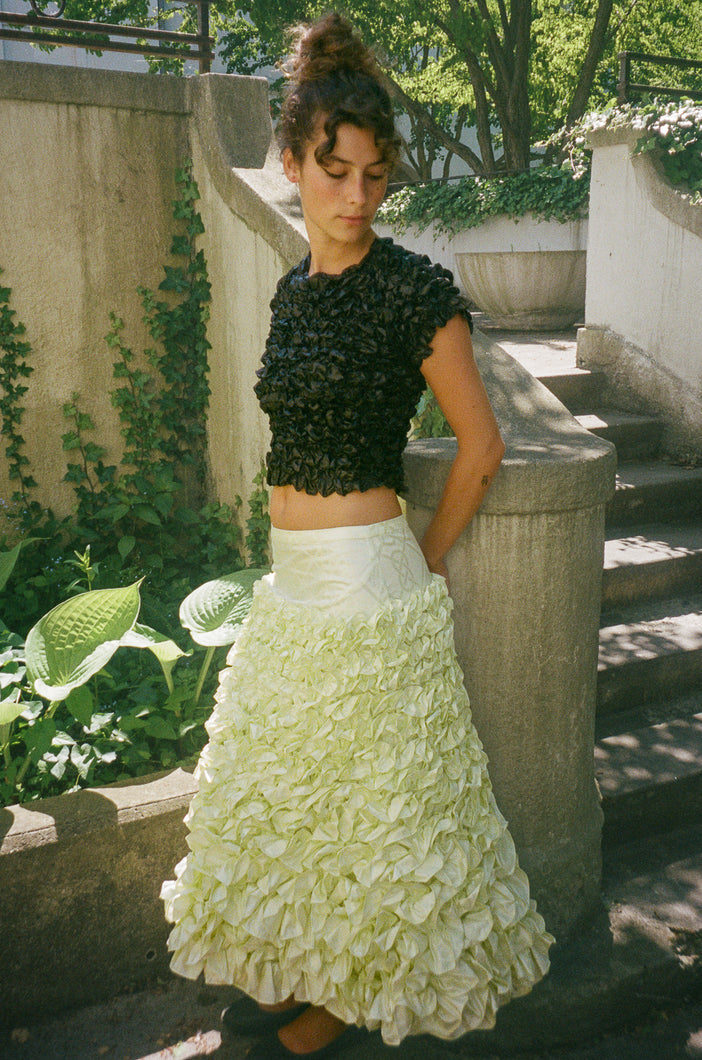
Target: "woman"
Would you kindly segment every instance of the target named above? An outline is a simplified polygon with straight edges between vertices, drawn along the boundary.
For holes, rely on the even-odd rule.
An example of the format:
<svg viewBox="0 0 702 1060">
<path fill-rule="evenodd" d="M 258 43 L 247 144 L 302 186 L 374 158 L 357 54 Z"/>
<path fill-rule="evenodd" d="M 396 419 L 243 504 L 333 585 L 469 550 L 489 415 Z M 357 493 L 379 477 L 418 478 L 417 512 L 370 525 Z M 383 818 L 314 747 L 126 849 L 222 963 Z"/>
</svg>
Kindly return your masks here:
<svg viewBox="0 0 702 1060">
<path fill-rule="evenodd" d="M 284 173 L 298 186 L 310 247 L 310 255 L 280 281 L 272 306 L 272 326 L 255 390 L 273 431 L 268 466 L 274 572 L 259 583 L 250 615 L 223 671 L 188 820 L 191 852 L 163 889 L 177 973 L 238 986 L 247 994 L 226 1011 L 224 1021 L 233 1032 L 262 1035 L 250 1057 L 326 1056 L 345 1048 L 362 1027 L 380 1030 L 389 1045 L 424 1031 L 450 1040 L 474 1028 L 492 1026 L 499 1004 L 528 990 L 547 971 L 550 938 L 529 897 L 527 882 L 494 799 L 454 653 L 445 557 L 484 497 L 505 450 L 472 354 L 469 313 L 448 272 L 374 234 L 371 226 L 398 151 L 391 107 L 372 56 L 342 18 L 334 14 L 299 32 L 280 132 Z M 401 514 L 402 456 L 411 414 L 424 385 L 430 385 L 457 438 L 458 451 L 436 512 L 418 547 Z"/>
</svg>

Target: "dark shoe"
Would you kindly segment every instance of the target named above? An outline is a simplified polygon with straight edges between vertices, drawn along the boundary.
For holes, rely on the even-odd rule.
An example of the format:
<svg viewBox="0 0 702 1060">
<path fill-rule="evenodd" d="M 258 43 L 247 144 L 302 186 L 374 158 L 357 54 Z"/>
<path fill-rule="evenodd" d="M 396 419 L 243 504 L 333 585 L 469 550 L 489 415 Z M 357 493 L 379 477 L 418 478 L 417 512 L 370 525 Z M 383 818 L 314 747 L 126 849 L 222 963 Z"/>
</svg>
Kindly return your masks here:
<svg viewBox="0 0 702 1060">
<path fill-rule="evenodd" d="M 300 1003 L 283 1010 L 269 1011 L 262 1010 L 254 999 L 245 995 L 236 1000 L 223 1011 L 221 1016 L 223 1032 L 241 1036 L 249 1036 L 262 1033 L 272 1032 L 292 1021 L 304 1011 L 308 1006 L 307 1002 Z"/>
<path fill-rule="evenodd" d="M 341 1053 L 355 1043 L 365 1034 L 364 1030 L 354 1025 L 350 1025 L 328 1044 L 316 1050 L 300 1054 L 291 1051 L 283 1044 L 275 1033 L 260 1040 L 252 1046 L 245 1055 L 247 1060 L 321 1060 L 333 1057 Z"/>
</svg>

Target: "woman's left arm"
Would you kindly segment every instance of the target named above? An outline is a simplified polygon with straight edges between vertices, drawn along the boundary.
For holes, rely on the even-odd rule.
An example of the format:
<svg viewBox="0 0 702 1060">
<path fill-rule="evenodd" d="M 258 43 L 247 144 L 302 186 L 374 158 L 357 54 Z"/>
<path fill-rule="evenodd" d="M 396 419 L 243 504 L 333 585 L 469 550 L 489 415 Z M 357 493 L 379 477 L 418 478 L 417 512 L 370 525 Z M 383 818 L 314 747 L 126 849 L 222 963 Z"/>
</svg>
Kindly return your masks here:
<svg viewBox="0 0 702 1060">
<path fill-rule="evenodd" d="M 444 558 L 478 509 L 506 450 L 474 359 L 470 331 L 466 320 L 458 314 L 437 331 L 431 344 L 433 353 L 422 362 L 421 370 L 457 440 L 458 451 L 447 479 L 439 504 L 422 540 L 421 547 L 430 570 L 446 577 L 447 571 Z"/>
</svg>

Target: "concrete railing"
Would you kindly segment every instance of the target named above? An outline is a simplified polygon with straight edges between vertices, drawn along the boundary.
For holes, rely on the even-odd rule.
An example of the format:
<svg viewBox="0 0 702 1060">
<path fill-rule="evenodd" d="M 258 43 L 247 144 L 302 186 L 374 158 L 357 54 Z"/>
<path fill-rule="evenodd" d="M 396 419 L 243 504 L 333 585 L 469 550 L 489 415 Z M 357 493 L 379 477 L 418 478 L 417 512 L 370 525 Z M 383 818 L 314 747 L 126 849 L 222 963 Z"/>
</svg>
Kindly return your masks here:
<svg viewBox="0 0 702 1060">
<path fill-rule="evenodd" d="M 702 300 L 702 205 L 690 202 L 690 196 L 672 187 L 652 155 L 632 153 L 641 133 L 630 127 L 590 133 L 593 150 L 587 266 L 585 327 L 578 332 L 578 363 L 583 367 L 604 371 L 608 389 L 607 400 L 622 407 L 658 414 L 665 423 L 664 445 L 669 449 L 689 449 L 702 453 L 702 399 L 700 395 L 700 345 L 697 316 Z"/>
<path fill-rule="evenodd" d="M 604 504 L 614 486 L 613 448 L 583 431 L 558 401 L 503 351 L 475 336 L 480 367 L 507 443 L 507 455 L 481 511 L 449 556 L 458 647 L 479 733 L 489 754 L 495 790 L 549 926 L 563 938 L 594 908 L 598 895 L 600 864 L 600 815 L 593 773 L 594 691 Z M 10 929 L 0 933 L 0 986 L 13 1020 L 103 996 L 166 965 L 164 924 L 157 890 L 185 849 L 182 819 L 192 787 L 192 776 L 178 772 L 166 778 L 70 795 L 0 812 L 0 904 Z M 204 243 L 214 292 L 210 330 L 213 393 L 208 438 L 214 493 L 229 501 L 258 467 L 268 434 L 251 389 L 262 349 L 275 280 L 305 249 L 301 221 L 269 143 L 270 127 L 262 85 L 254 80 L 210 76 L 172 88 L 177 104 L 170 131 L 193 159 L 207 232 Z M 455 442 L 439 440 L 412 443 L 407 452 L 410 523 L 419 534 L 439 495 Z M 138 119 L 111 112 L 109 79 L 140 75 L 62 73 L 81 79 L 39 106 L 69 108 L 61 120 L 77 121 L 75 110 L 90 106 L 90 78 L 97 77 L 99 107 L 107 109 L 107 132 Z M 163 80 L 146 77 L 127 86 L 146 104 L 146 92 Z M 139 140 L 145 157 L 163 151 L 163 137 Z M 134 223 L 112 253 L 118 257 L 137 234 Z M 104 181 L 105 193 L 114 194 L 116 167 Z M 68 357 L 66 389 L 72 389 L 75 364 Z M 45 356 L 50 380 L 55 349 L 50 345 Z M 9 95 L 7 81 L 0 80 L 0 102 Z M 106 120 L 99 115 L 85 119 L 89 128 Z"/>
<path fill-rule="evenodd" d="M 557 935 L 567 934 L 592 910 L 599 894 L 601 813 L 593 772 L 593 754 L 598 636 L 604 529 L 604 504 L 613 492 L 616 457 L 612 446 L 585 432 L 555 397 L 498 346 L 492 345 L 479 332 L 474 338 L 477 360 L 507 446 L 505 459 L 478 514 L 449 555 L 451 591 L 455 604 L 456 642 L 477 729 L 487 751 L 497 801 L 508 820 L 522 862 L 547 923 Z M 406 454 L 409 523 L 420 537 L 437 502 L 455 450 L 452 438 L 411 442 Z"/>
</svg>

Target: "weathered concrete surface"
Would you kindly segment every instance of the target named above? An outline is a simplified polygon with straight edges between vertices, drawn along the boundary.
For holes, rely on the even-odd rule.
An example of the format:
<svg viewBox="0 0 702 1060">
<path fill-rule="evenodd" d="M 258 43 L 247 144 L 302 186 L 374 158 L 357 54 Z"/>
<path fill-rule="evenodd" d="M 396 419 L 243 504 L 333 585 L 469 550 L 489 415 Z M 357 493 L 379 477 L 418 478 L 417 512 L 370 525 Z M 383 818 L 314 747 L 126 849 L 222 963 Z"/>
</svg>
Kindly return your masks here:
<svg viewBox="0 0 702 1060">
<path fill-rule="evenodd" d="M 92 416 L 98 432 L 94 439 L 107 446 L 106 464 L 118 460 L 122 450 L 118 416 L 109 399 L 114 355 L 104 342 L 112 309 L 124 320 L 123 341 L 137 352 L 153 344 L 142 322 L 143 311 L 136 285 L 158 288 L 170 248 L 175 169 L 187 155 L 187 101 L 183 79 L 43 66 L 39 63 L 0 63 L 0 168 L 4 186 L 0 201 L 0 264 L 3 285 L 12 288 L 11 304 L 34 350 L 28 362 L 34 369 L 24 401 L 26 410 L 21 427 L 42 503 L 65 515 L 72 507 L 73 492 L 62 480 L 67 467 L 60 436 L 69 429 L 61 409 L 75 391 L 81 394 L 81 407 Z M 7 462 L 0 460 L 0 495 L 7 500 L 15 487 L 7 478 Z"/>
<path fill-rule="evenodd" d="M 702 927 L 702 835 L 699 828 L 650 841 L 626 844 L 606 866 L 605 889 L 608 912 L 602 912 L 598 921 L 555 955 L 551 973 L 531 996 L 512 1003 L 500 1012 L 496 1031 L 445 1044 L 428 1037 L 408 1039 L 401 1047 L 389 1049 L 373 1038 L 347 1052 L 348 1060 L 436 1060 L 454 1054 L 489 1060 L 516 1055 L 528 1060 L 668 1060 L 702 1057 L 702 1004 L 690 1000 L 700 996 L 700 931 Z M 243 1060 L 250 1040 L 235 1038 L 220 1046 L 220 1013 L 234 992 L 168 977 L 140 993 L 131 993 L 41 1022 L 10 1020 L 8 1030 L 0 1032 L 0 1056 L 5 1060 L 90 1060 L 102 1055 L 133 1060 L 186 1060 L 198 1056 L 216 1056 L 221 1060 Z"/>
<path fill-rule="evenodd" d="M 199 206 L 207 229 L 202 240 L 212 285 L 210 323 L 212 397 L 208 427 L 212 495 L 231 504 L 249 495 L 268 442 L 267 426 L 251 392 L 269 324 L 269 305 L 278 277 L 306 252 L 300 216 L 271 145 L 272 133 L 265 79 L 212 74 L 188 79 L 7 62 L 0 64 L 0 166 L 4 178 L 0 203 L 0 265 L 3 285 L 12 288 L 11 304 L 34 350 L 22 432 L 42 503 L 65 515 L 73 508 L 73 490 L 62 480 L 67 468 L 60 437 L 68 428 L 62 410 L 76 390 L 98 429 L 94 439 L 107 447 L 106 462 L 118 462 L 122 449 L 119 419 L 111 403 L 113 354 L 104 342 L 112 309 L 124 320 L 123 341 L 138 354 L 153 344 L 143 321 L 138 285 L 157 289 L 170 258 L 176 168 L 191 157 L 201 193 Z M 9 498 L 13 488 L 0 461 L 0 497 Z"/>
<path fill-rule="evenodd" d="M 259 127 L 259 153 L 248 161 L 260 167 L 252 169 L 228 143 L 226 126 L 221 128 L 219 110 L 211 107 L 209 95 L 201 92 L 195 100 L 192 146 L 194 171 L 201 193 L 200 209 L 206 229 L 202 241 L 213 289 L 208 335 L 212 347 L 210 376 L 211 396 L 207 427 L 209 464 L 213 494 L 221 501 L 235 505 L 239 496 L 246 503 L 269 443 L 269 428 L 252 391 L 270 323 L 269 305 L 279 278 L 308 251 L 300 211 L 272 146 L 272 130 L 266 98 L 257 100 L 257 110 L 242 121 L 240 109 L 235 110 L 239 125 Z"/>
<path fill-rule="evenodd" d="M 506 456 L 481 509 L 448 557 L 455 611 L 456 644 L 471 701 L 475 723 L 490 759 L 490 771 L 499 805 L 507 818 L 537 901 L 555 935 L 567 934 L 593 909 L 599 895 L 601 814 L 592 768 L 596 682 L 596 668 L 605 503 L 614 489 L 615 454 L 610 444 L 588 434 L 550 393 L 499 347 L 475 333 L 476 356 L 507 445 Z M 452 438 L 411 442 L 405 457 L 408 486 L 408 519 L 417 536 L 421 536 L 440 495 L 456 447 Z"/>
<path fill-rule="evenodd" d="M 639 133 L 632 129 L 601 130 L 590 136 L 593 147 L 587 270 L 586 325 L 578 335 L 578 363 L 583 367 L 604 370 L 609 384 L 608 401 L 662 415 L 666 423 L 666 445 L 670 448 L 702 449 L 702 376 L 697 309 L 702 302 L 702 205 L 692 205 L 690 197 L 673 188 L 650 155 L 632 155 Z"/>
<path fill-rule="evenodd" d="M 31 804 L 0 809 L 0 903 L 2 923 L 0 934 L 0 1025 L 8 1025 L 105 997 L 168 970 L 165 943 L 167 929 L 159 896 L 160 885 L 186 851 L 183 819 L 194 788 L 193 776 L 181 769 L 165 775 L 99 789 L 81 791 Z"/>
</svg>

